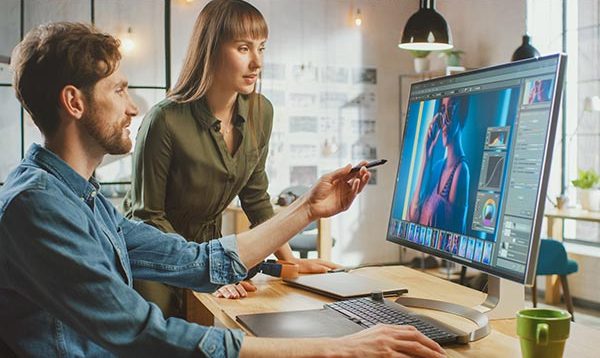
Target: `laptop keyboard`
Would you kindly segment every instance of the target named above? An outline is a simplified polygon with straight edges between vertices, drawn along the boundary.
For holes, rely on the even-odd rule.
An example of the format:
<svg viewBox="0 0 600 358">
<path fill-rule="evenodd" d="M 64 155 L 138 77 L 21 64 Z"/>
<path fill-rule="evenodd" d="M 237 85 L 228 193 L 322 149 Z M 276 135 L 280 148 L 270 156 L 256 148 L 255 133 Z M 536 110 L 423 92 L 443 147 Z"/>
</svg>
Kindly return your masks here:
<svg viewBox="0 0 600 358">
<path fill-rule="evenodd" d="M 440 344 L 457 343 L 459 336 L 456 334 L 442 327 L 436 326 L 434 323 L 425 321 L 423 318 L 417 316 L 404 307 L 394 303 L 389 302 L 372 300 L 371 298 L 360 298 L 348 300 L 340 301 L 324 305 L 326 307 L 334 310 L 344 315 L 354 322 L 366 328 L 373 326 L 379 323 L 387 324 L 406 325 L 414 326 L 418 330 L 426 336 Z"/>
</svg>

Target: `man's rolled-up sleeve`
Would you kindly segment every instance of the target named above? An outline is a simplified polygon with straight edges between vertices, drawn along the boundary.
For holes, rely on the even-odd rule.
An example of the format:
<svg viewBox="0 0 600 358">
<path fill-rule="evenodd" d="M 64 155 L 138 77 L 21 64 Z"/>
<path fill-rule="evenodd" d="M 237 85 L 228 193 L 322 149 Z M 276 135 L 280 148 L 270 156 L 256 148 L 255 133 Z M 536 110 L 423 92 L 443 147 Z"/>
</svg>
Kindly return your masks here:
<svg viewBox="0 0 600 358">
<path fill-rule="evenodd" d="M 209 242 L 210 276 L 212 283 L 219 284 L 226 284 L 243 280 L 247 274 L 247 269 L 241 261 L 237 245 L 237 241 L 235 235 L 230 235 L 217 240 L 213 240 Z"/>
<path fill-rule="evenodd" d="M 161 282 L 179 287 L 188 288 L 201 292 L 212 292 L 220 286 L 241 281 L 247 276 L 247 270 L 239 257 L 236 235 L 231 235 L 204 243 L 189 242 L 177 234 L 167 234 L 149 225 L 121 217 L 121 222 L 133 272 L 135 278 Z"/>
</svg>

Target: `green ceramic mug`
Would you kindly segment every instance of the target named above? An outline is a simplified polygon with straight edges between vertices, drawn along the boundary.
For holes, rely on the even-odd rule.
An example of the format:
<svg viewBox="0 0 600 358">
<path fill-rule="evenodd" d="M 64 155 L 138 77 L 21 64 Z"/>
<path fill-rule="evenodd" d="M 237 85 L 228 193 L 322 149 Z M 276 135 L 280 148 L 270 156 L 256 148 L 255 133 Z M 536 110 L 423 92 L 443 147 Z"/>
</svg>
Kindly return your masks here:
<svg viewBox="0 0 600 358">
<path fill-rule="evenodd" d="M 522 357 L 527 358 L 535 358 L 539 357 L 550 358 L 558 358 L 562 357 L 566 340 L 569 336 L 571 315 L 567 312 L 561 310 L 543 309 L 534 309 L 523 309 L 517 313 L 517 334 L 520 338 Z"/>
</svg>

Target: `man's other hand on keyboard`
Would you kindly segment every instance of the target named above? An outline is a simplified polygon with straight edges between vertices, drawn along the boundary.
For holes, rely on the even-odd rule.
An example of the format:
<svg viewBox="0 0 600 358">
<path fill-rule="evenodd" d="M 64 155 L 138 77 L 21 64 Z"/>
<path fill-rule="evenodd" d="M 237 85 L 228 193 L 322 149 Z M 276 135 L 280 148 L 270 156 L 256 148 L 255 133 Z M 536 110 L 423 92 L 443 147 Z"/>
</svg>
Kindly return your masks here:
<svg viewBox="0 0 600 358">
<path fill-rule="evenodd" d="M 342 356 L 369 357 L 379 357 L 383 356 L 390 357 L 446 357 L 445 352 L 438 344 L 427 337 L 411 326 L 387 325 L 380 324 L 351 335 L 338 338 L 340 341 L 338 347 L 343 351 Z"/>
</svg>

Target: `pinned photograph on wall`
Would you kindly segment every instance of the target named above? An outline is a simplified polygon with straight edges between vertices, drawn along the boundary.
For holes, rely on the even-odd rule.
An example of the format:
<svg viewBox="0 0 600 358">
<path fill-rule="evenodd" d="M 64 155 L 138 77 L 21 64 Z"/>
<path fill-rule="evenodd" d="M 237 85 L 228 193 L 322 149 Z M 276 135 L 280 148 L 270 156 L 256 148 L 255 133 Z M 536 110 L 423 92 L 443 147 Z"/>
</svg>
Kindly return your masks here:
<svg viewBox="0 0 600 358">
<path fill-rule="evenodd" d="M 316 94 L 306 93 L 289 93 L 289 107 L 304 108 L 315 107 L 318 100 Z"/>
<path fill-rule="evenodd" d="M 309 64 L 294 65 L 292 68 L 292 77 L 295 82 L 312 83 L 318 83 L 318 68 L 309 63 Z"/>
<path fill-rule="evenodd" d="M 332 133 L 336 133 L 340 131 L 340 120 L 343 120 L 343 118 L 338 119 L 330 116 L 323 116 L 319 118 L 319 132 L 328 134 Z"/>
<path fill-rule="evenodd" d="M 261 78 L 263 81 L 268 80 L 275 80 L 282 81 L 286 79 L 285 64 L 279 63 L 265 63 L 261 72 Z"/>
<path fill-rule="evenodd" d="M 375 132 L 376 124 L 375 120 L 371 119 L 367 119 L 363 120 L 359 119 L 360 120 L 354 120 L 351 122 L 353 134 L 354 133 L 357 135 L 362 136 L 372 134 L 376 133 Z"/>
<path fill-rule="evenodd" d="M 348 94 L 341 92 L 326 92 L 320 92 L 320 108 L 339 108 L 345 105 L 348 101 Z"/>
<path fill-rule="evenodd" d="M 289 116 L 289 129 L 290 133 L 306 132 L 307 133 L 318 133 L 318 120 L 316 116 Z"/>
<path fill-rule="evenodd" d="M 553 88 L 553 78 L 547 79 L 535 79 L 527 82 L 525 86 L 523 101 L 523 104 L 530 105 L 538 103 L 547 102 L 551 97 L 552 92 Z"/>
<path fill-rule="evenodd" d="M 352 145 L 352 160 L 373 160 L 377 158 L 377 150 L 375 146 L 370 144 L 359 142 L 357 142 Z"/>
<path fill-rule="evenodd" d="M 319 153 L 317 145 L 307 144 L 290 144 L 289 148 L 290 148 L 289 154 L 293 158 L 295 162 L 313 162 L 315 158 L 317 158 Z"/>
<path fill-rule="evenodd" d="M 297 185 L 302 185 L 310 187 L 316 182 L 317 178 L 317 166 L 292 166 L 290 169 L 290 185 L 294 186 Z"/>
<path fill-rule="evenodd" d="M 352 75 L 354 84 L 369 84 L 373 85 L 377 84 L 377 70 L 374 68 L 354 68 Z"/>
<path fill-rule="evenodd" d="M 351 98 L 348 102 L 344 107 L 359 107 L 365 109 L 375 109 L 376 96 L 374 92 L 366 91 L 367 92 L 362 92 Z"/>
<path fill-rule="evenodd" d="M 344 67 L 327 66 L 321 69 L 321 73 L 322 71 L 321 78 L 322 82 L 328 83 L 332 83 L 345 84 L 349 82 L 349 69 Z"/>
</svg>

